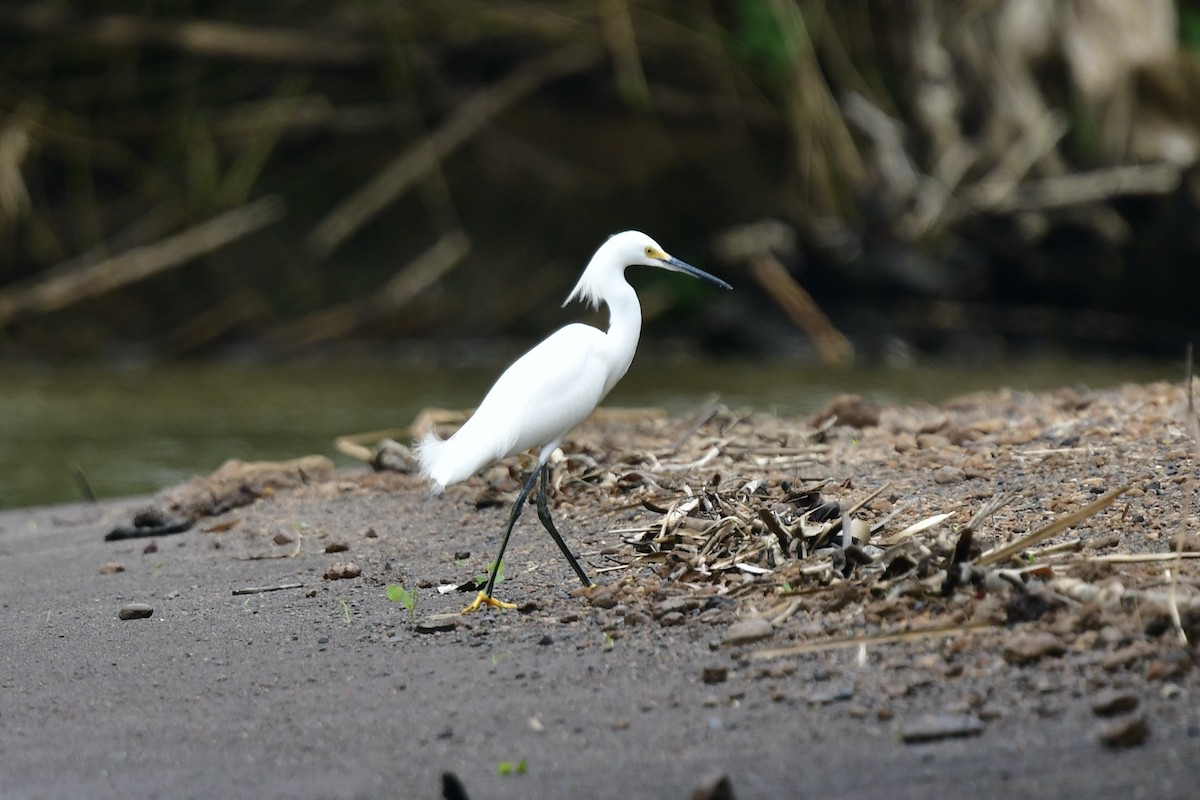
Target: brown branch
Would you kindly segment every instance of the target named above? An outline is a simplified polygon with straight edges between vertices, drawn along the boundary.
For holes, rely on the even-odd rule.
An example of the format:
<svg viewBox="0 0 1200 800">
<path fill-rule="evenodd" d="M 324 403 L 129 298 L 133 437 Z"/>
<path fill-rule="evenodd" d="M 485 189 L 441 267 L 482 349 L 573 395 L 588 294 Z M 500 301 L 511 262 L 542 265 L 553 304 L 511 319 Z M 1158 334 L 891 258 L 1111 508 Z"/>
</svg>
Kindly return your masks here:
<svg viewBox="0 0 1200 800">
<path fill-rule="evenodd" d="M 278 345 L 288 347 L 307 345 L 340 337 L 395 312 L 407 304 L 457 265 L 470 251 L 470 243 L 465 233 L 458 229 L 446 234 L 399 271 L 379 292 L 364 299 L 335 305 L 313 313 L 271 331 L 267 338 Z"/>
<path fill-rule="evenodd" d="M 151 244 L 135 248 L 88 266 L 11 286 L 0 292 L 0 329 L 21 316 L 51 312 L 182 265 L 246 236 L 281 219 L 285 212 L 283 201 L 274 196 L 267 196 L 249 204 L 228 211 L 184 231 Z"/>
<path fill-rule="evenodd" d="M 0 7 L 0 27 L 43 36 L 71 36 L 97 46 L 115 49 L 152 45 L 201 56 L 232 58 L 255 62 L 320 64 L 346 66 L 367 62 L 377 57 L 376 48 L 370 43 L 328 31 L 306 31 L 298 29 L 256 27 L 219 21 L 187 20 L 168 22 L 154 21 L 132 15 L 114 14 L 88 17 L 46 4 L 32 4 L 18 7 Z"/>
<path fill-rule="evenodd" d="M 319 259 L 325 257 L 437 166 L 447 156 L 459 148 L 499 114 L 518 101 L 555 79 L 588 69 L 599 61 L 602 53 L 593 47 L 570 45 L 525 63 L 495 84 L 472 95 L 434 132 L 409 148 L 355 193 L 341 202 L 323 218 L 309 237 L 308 244 Z"/>
</svg>

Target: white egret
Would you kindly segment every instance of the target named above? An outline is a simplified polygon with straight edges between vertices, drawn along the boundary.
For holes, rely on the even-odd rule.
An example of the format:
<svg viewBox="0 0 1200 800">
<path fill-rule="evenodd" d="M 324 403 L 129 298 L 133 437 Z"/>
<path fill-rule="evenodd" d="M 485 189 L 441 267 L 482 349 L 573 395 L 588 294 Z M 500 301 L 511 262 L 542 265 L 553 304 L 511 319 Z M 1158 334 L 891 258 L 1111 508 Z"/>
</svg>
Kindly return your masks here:
<svg viewBox="0 0 1200 800">
<path fill-rule="evenodd" d="M 640 335 L 641 313 L 638 297 L 623 275 L 627 266 L 646 266 L 681 272 L 731 290 L 730 284 L 668 255 L 650 236 L 633 230 L 613 235 L 596 251 L 563 306 L 575 298 L 597 309 L 602 302 L 609 308 L 608 332 L 578 322 L 561 328 L 509 366 L 494 384 L 472 416 L 449 439 L 441 440 L 432 430 L 416 448 L 422 474 L 431 479 L 434 493 L 439 494 L 449 485 L 468 478 L 492 462 L 539 446 L 537 463 L 518 496 L 485 588 L 463 612 L 474 611 L 484 604 L 504 608 L 515 607 L 492 597 L 497 574 L 513 529 L 538 476 L 542 480 L 537 499 L 538 517 L 586 588 L 592 584 L 555 527 L 547 507 L 547 461 L 567 433 L 583 422 L 626 372 L 634 356 Z"/>
</svg>

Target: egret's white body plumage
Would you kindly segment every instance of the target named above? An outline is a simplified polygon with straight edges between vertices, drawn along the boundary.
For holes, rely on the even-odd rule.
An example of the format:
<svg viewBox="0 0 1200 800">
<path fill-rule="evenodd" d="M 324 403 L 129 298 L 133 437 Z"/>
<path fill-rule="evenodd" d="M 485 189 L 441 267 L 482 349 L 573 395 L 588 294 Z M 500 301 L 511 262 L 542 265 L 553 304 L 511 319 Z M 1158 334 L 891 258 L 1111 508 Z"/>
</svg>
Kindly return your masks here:
<svg viewBox="0 0 1200 800">
<path fill-rule="evenodd" d="M 522 356 L 500 376 L 470 419 L 451 437 L 443 441 L 431 432 L 417 448 L 422 472 L 432 479 L 435 493 L 472 475 L 490 463 L 537 446 L 548 457 L 566 433 L 581 423 L 629 368 L 637 340 L 636 329 L 627 355 L 611 350 L 610 336 L 587 324 L 574 324 L 564 327 Z"/>
</svg>

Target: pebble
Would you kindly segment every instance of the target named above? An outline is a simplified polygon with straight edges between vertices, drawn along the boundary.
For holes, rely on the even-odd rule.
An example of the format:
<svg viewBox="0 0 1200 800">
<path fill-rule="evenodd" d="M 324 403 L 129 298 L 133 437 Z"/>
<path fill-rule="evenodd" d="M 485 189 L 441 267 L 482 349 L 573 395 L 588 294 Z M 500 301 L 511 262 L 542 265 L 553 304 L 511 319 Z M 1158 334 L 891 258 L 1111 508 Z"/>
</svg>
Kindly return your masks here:
<svg viewBox="0 0 1200 800">
<path fill-rule="evenodd" d="M 673 613 L 678 613 L 682 614 L 692 610 L 698 608 L 700 604 L 700 599 L 693 597 L 678 596 L 669 598 L 663 601 L 655 608 L 654 613 L 656 617 L 660 617 L 666 614 Z"/>
<path fill-rule="evenodd" d="M 1145 643 L 1133 643 L 1117 650 L 1110 654 L 1102 660 L 1101 665 L 1106 671 L 1115 672 L 1121 670 L 1144 658 L 1152 652 L 1153 648 Z"/>
<path fill-rule="evenodd" d="M 762 617 L 750 617 L 733 623 L 728 630 L 722 642 L 724 646 L 729 646 L 754 642 L 773 637 L 774 630 L 770 622 Z"/>
<path fill-rule="evenodd" d="M 902 725 L 900 734 L 903 743 L 917 743 L 935 741 L 943 739 L 979 735 L 986 729 L 985 723 L 973 714 L 948 714 L 944 715 L 927 715 Z"/>
<path fill-rule="evenodd" d="M 854 691 L 853 687 L 847 686 L 831 686 L 812 692 L 808 698 L 808 702 L 812 705 L 827 705 L 833 702 L 851 700 L 854 696 Z"/>
<path fill-rule="evenodd" d="M 728 668 L 724 666 L 708 666 L 703 668 L 701 676 L 703 683 L 708 684 L 713 684 L 725 682 L 728 676 Z"/>
<path fill-rule="evenodd" d="M 124 572 L 126 568 L 123 563 L 117 562 L 111 562 L 102 565 L 97 572 L 102 575 L 112 574 Z"/>
<path fill-rule="evenodd" d="M 671 612 L 661 616 L 659 620 L 660 624 L 664 627 L 669 627 L 681 625 L 684 621 L 684 615 L 679 612 Z"/>
<path fill-rule="evenodd" d="M 326 545 L 325 550 L 326 553 L 335 553 L 344 552 L 349 550 L 349 545 L 345 541 L 339 540 L 333 540 Z"/>
<path fill-rule="evenodd" d="M 644 625 L 650 623 L 650 618 L 646 615 L 638 611 L 628 611 L 625 615 L 624 620 L 626 626 Z"/>
<path fill-rule="evenodd" d="M 415 632 L 428 634 L 453 631 L 456 627 L 456 622 L 452 620 L 434 618 L 430 618 L 415 624 Z"/>
<path fill-rule="evenodd" d="M 936 470 L 933 477 L 935 482 L 939 485 L 947 485 L 959 483 L 966 479 L 965 471 L 961 468 L 947 465 Z"/>
<path fill-rule="evenodd" d="M 1057 635 L 1046 632 L 1038 633 L 1022 634 L 1014 637 L 1004 646 L 1003 657 L 1008 663 L 1016 665 L 1024 665 L 1041 659 L 1048 656 L 1060 656 L 1066 652 L 1066 647 L 1063 641 Z"/>
<path fill-rule="evenodd" d="M 273 538 L 273 542 L 277 545 L 283 545 L 292 543 L 295 540 L 291 536 L 283 532 L 277 532 Z"/>
<path fill-rule="evenodd" d="M 1139 697 L 1133 692 L 1126 690 L 1109 689 L 1101 692 L 1094 697 L 1091 704 L 1092 711 L 1097 715 L 1106 717 L 1131 711 L 1137 708 L 1139 704 Z"/>
<path fill-rule="evenodd" d="M 127 620 L 149 618 L 153 616 L 154 611 L 151 605 L 141 603 L 131 603 L 123 605 L 119 610 L 118 617 L 122 620 Z"/>
<path fill-rule="evenodd" d="M 334 580 L 354 578 L 361 575 L 361 568 L 353 562 L 340 562 L 330 565 L 327 569 L 324 575 L 325 580 Z"/>
<path fill-rule="evenodd" d="M 603 609 L 610 609 L 615 608 L 618 602 L 614 589 L 610 586 L 593 585 L 593 587 L 572 590 L 572 596 L 582 596 L 591 606 Z"/>
<path fill-rule="evenodd" d="M 1111 748 L 1123 748 L 1136 746 L 1141 744 L 1148 738 L 1150 731 L 1145 719 L 1139 715 L 1130 715 L 1102 723 L 1097 728 L 1098 737 L 1103 744 Z"/>
<path fill-rule="evenodd" d="M 714 773 L 701 780 L 691 795 L 691 800 L 731 800 L 735 798 L 729 778 L 723 773 Z"/>
</svg>

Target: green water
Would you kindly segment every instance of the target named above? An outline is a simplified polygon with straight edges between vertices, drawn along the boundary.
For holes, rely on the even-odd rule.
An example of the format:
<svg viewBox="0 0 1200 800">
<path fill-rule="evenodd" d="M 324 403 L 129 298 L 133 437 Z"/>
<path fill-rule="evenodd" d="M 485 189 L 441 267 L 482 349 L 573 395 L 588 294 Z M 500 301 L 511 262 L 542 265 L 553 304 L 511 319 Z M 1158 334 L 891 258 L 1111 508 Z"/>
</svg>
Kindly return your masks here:
<svg viewBox="0 0 1200 800">
<path fill-rule="evenodd" d="M 428 405 L 455 408 L 475 406 L 503 365 L 438 370 L 364 364 L 355 366 L 285 367 L 197 365 L 125 370 L 0 368 L 0 509 L 78 500 L 83 497 L 76 467 L 100 498 L 148 493 L 216 468 L 227 458 L 279 459 L 314 453 L 334 455 L 333 438 L 343 434 L 408 425 L 420 409 Z M 609 397 L 606 406 L 660 406 L 679 416 L 695 410 L 714 392 L 728 405 L 794 415 L 811 412 L 839 392 L 859 392 L 882 402 L 937 401 L 965 392 L 1003 387 L 1038 390 L 1081 384 L 1097 388 L 1124 382 L 1180 378 L 1178 365 L 1123 362 L 1044 361 L 987 367 L 924 366 L 910 369 L 864 368 L 847 371 L 820 371 L 787 365 L 737 362 L 665 365 L 642 358 Z"/>
</svg>

